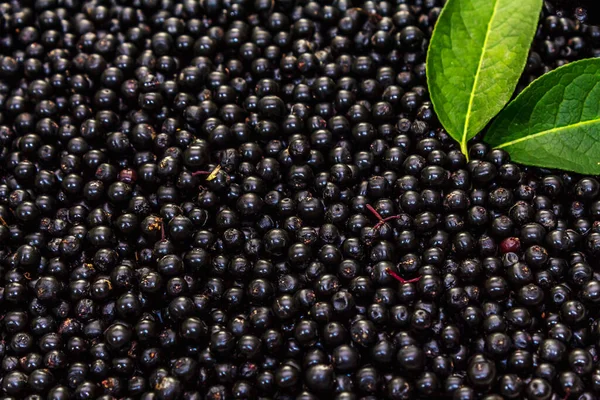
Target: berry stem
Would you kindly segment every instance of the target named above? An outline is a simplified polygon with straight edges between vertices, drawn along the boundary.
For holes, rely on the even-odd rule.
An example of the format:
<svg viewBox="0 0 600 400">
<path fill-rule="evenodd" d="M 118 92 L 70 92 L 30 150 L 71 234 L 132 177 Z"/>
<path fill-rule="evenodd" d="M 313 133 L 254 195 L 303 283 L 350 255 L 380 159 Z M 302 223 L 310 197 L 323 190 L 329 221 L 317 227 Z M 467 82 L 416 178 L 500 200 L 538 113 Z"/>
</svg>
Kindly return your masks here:
<svg viewBox="0 0 600 400">
<path fill-rule="evenodd" d="M 374 229 L 378 229 L 384 224 L 389 221 L 398 219 L 401 217 L 397 215 L 395 216 L 393 216 L 387 217 L 378 222 L 375 226 Z"/>
<path fill-rule="evenodd" d="M 164 223 L 164 221 L 161 217 L 161 240 L 164 241 L 166 240 L 166 237 Z"/>
<path fill-rule="evenodd" d="M 382 216 L 378 213 L 376 209 L 369 204 L 367 204 L 366 207 L 379 221 L 380 223 L 383 219 Z"/>
<path fill-rule="evenodd" d="M 387 222 L 393 220 L 400 219 L 400 215 L 392 216 L 391 216 L 384 218 L 379 214 L 375 208 L 368 204 L 367 203 L 366 207 L 378 220 L 377 224 L 372 228 L 377 231 L 378 230 Z"/>
<path fill-rule="evenodd" d="M 408 283 L 412 283 L 417 282 L 422 278 L 420 277 L 419 277 L 407 280 L 403 278 L 395 272 L 389 268 L 386 268 L 386 273 L 398 281 L 403 284 Z"/>
<path fill-rule="evenodd" d="M 221 169 L 221 165 L 217 165 L 212 171 L 197 171 L 192 173 L 191 175 L 194 176 L 198 176 L 200 175 L 207 176 L 206 179 L 208 181 L 212 180 L 216 178 L 217 174 Z"/>
</svg>

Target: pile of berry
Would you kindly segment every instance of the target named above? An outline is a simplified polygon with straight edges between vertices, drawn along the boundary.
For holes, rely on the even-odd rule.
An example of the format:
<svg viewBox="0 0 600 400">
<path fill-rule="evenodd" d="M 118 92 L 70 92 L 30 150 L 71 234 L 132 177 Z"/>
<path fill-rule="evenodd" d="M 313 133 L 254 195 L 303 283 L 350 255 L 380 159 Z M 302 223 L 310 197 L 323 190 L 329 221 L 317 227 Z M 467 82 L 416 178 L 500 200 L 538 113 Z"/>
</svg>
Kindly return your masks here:
<svg viewBox="0 0 600 400">
<path fill-rule="evenodd" d="M 600 391 L 600 187 L 598 178 L 516 165 L 505 151 L 490 149 L 476 137 L 466 158 L 437 121 L 427 93 L 425 62 L 428 41 L 444 0 L 303 1 L 279 0 L 10 0 L 0 4 L 0 399 L 276 400 L 483 399 L 594 400 Z M 570 61 L 600 55 L 600 28 L 563 16 L 546 5 L 519 89 L 542 74 Z"/>
</svg>

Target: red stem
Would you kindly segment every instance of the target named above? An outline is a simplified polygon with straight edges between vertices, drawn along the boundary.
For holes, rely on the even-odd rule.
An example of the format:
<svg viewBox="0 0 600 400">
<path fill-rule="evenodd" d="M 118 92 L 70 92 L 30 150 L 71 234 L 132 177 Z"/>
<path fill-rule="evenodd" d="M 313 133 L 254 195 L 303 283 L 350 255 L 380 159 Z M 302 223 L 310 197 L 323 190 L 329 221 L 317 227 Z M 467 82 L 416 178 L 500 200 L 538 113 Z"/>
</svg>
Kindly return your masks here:
<svg viewBox="0 0 600 400">
<path fill-rule="evenodd" d="M 193 176 L 204 175 L 208 175 L 211 173 L 208 171 L 197 171 L 190 174 Z"/>
<path fill-rule="evenodd" d="M 162 241 L 166 240 L 165 229 L 164 225 L 164 221 L 165 220 L 161 219 L 161 237 Z"/>
<path fill-rule="evenodd" d="M 387 222 L 393 220 L 400 219 L 400 216 L 396 215 L 397 216 L 393 216 L 387 217 L 379 221 L 374 227 L 374 229 L 378 229 L 382 226 Z"/>
<path fill-rule="evenodd" d="M 386 273 L 388 274 L 398 281 L 403 284 L 408 283 L 412 283 L 417 282 L 422 278 L 420 277 L 415 278 L 408 280 L 407 280 L 403 278 L 395 272 L 389 268 L 386 268 Z"/>
<path fill-rule="evenodd" d="M 400 219 L 400 215 L 392 216 L 391 216 L 384 218 L 379 214 L 375 208 L 368 204 L 367 203 L 366 207 L 378 220 L 377 224 L 373 227 L 374 231 L 379 229 L 387 222 L 393 220 Z"/>
<path fill-rule="evenodd" d="M 377 219 L 381 222 L 383 219 L 379 213 L 369 204 L 367 204 L 366 207 Z"/>
</svg>

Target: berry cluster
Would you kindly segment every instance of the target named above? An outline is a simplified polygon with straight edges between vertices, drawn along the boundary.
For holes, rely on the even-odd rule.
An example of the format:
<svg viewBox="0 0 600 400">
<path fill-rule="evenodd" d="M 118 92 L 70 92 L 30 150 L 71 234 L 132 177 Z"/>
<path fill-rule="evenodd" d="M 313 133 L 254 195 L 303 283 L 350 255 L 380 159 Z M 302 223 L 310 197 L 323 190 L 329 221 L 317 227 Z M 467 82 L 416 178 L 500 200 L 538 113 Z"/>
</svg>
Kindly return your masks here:
<svg viewBox="0 0 600 400">
<path fill-rule="evenodd" d="M 549 12 L 558 14 L 560 16 L 573 18 L 582 23 L 587 23 L 596 24 L 600 23 L 600 3 L 594 0 L 551 0 L 546 4 Z"/>
<path fill-rule="evenodd" d="M 11 0 L 0 5 L 0 398 L 32 400 L 299 400 L 526 399 L 530 400 L 595 399 L 600 390 L 600 183 L 597 178 L 516 165 L 505 151 L 490 149 L 476 137 L 466 157 L 438 123 L 427 93 L 425 62 L 427 45 L 444 0 Z M 579 58 L 600 55 L 600 28 L 558 14 L 546 5 L 519 89 L 545 72 Z"/>
</svg>

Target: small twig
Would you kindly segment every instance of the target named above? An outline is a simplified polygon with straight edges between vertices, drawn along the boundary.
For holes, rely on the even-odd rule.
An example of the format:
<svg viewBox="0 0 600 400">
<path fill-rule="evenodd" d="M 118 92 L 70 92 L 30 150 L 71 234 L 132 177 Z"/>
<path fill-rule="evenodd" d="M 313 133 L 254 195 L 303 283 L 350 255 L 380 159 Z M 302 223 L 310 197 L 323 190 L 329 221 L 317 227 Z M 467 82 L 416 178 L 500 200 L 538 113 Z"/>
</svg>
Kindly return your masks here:
<svg viewBox="0 0 600 400">
<path fill-rule="evenodd" d="M 210 181 L 216 178 L 217 174 L 221 169 L 221 165 L 217 165 L 212 171 L 197 171 L 192 173 L 191 175 L 193 176 L 206 175 L 206 181 Z"/>
<path fill-rule="evenodd" d="M 161 217 L 160 221 L 161 227 L 161 240 L 164 241 L 166 240 L 165 229 L 164 225 L 164 221 Z"/>
<path fill-rule="evenodd" d="M 377 231 L 386 223 L 392 220 L 396 220 L 401 218 L 399 215 L 386 217 L 387 218 L 383 218 L 371 205 L 367 204 L 366 207 L 378 220 L 377 224 L 373 227 L 373 230 Z"/>
<path fill-rule="evenodd" d="M 398 281 L 403 284 L 408 283 L 412 283 L 417 282 L 422 278 L 420 277 L 419 277 L 407 280 L 403 278 L 395 272 L 389 268 L 386 268 L 386 273 Z"/>
<path fill-rule="evenodd" d="M 7 226 L 8 225 L 4 219 L 0 216 L 0 222 L 3 226 Z"/>
</svg>

